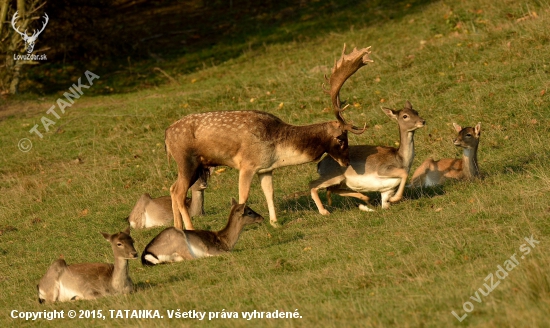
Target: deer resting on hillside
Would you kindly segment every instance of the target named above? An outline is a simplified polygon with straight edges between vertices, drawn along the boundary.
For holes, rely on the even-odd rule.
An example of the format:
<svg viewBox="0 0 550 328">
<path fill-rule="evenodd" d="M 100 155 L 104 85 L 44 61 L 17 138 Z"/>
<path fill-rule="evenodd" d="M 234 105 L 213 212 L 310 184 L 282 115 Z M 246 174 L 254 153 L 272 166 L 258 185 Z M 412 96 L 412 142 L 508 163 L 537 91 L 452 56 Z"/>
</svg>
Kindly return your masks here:
<svg viewBox="0 0 550 328">
<path fill-rule="evenodd" d="M 165 226 L 173 222 L 172 201 L 170 196 L 164 196 L 156 198 L 152 198 L 148 193 L 144 193 L 139 199 L 132 210 L 128 218 L 131 228 L 136 229 L 149 228 L 159 226 Z M 191 186 L 191 198 L 185 198 L 185 204 L 191 217 L 200 216 L 204 215 L 204 191 L 207 187 L 207 180 L 211 170 L 205 170 L 204 174 Z"/>
<path fill-rule="evenodd" d="M 363 133 L 366 128 L 360 129 L 346 122 L 343 118 L 339 92 L 345 81 L 361 67 L 372 61 L 369 57 L 371 47 L 359 50 L 355 49 L 351 54 L 345 55 L 345 44 L 341 58 L 336 62 L 329 80 L 330 88 L 329 92 L 337 121 L 300 126 L 289 125 L 272 114 L 259 111 L 225 111 L 190 114 L 171 125 L 165 132 L 165 143 L 168 156 L 174 158 L 178 167 L 178 179 L 170 188 L 175 227 L 182 230 L 184 222 L 186 230 L 194 229 L 189 214 L 184 204 L 184 198 L 190 185 L 197 179 L 198 172 L 206 167 L 219 166 L 229 166 L 239 170 L 239 204 L 247 202 L 253 176 L 257 174 L 267 201 L 271 225 L 278 226 L 273 198 L 272 171 L 279 167 L 306 163 L 320 159 L 323 154 L 328 153 L 340 166 L 347 166 L 349 162 L 347 131 L 357 134 Z"/>
<path fill-rule="evenodd" d="M 148 244 L 143 252 L 141 257 L 143 265 L 154 265 L 169 262 L 176 262 L 211 256 L 215 256 L 231 251 L 235 245 L 245 225 L 262 222 L 264 218 L 244 204 L 239 204 L 233 198 L 228 222 L 224 229 L 216 232 L 201 230 L 180 230 L 173 227 L 165 229 Z"/>
<path fill-rule="evenodd" d="M 454 122 L 453 125 L 458 134 L 457 138 L 453 140 L 454 145 L 463 148 L 463 157 L 459 159 L 448 158 L 435 161 L 431 158 L 426 159 L 416 170 L 412 177 L 411 186 L 416 187 L 425 187 L 439 185 L 443 184 L 448 179 L 462 179 L 471 180 L 479 175 L 479 168 L 477 158 L 477 152 L 481 131 L 481 122 L 474 127 L 467 127 L 463 128 Z"/>
<path fill-rule="evenodd" d="M 115 259 L 115 264 L 97 263 L 84 263 L 69 265 L 68 266 L 64 259 L 59 259 L 53 262 L 37 286 L 38 292 L 38 299 L 40 303 L 60 301 L 62 302 L 71 300 L 94 299 L 107 295 L 120 293 L 125 294 L 133 291 L 133 284 L 128 273 L 128 259 L 134 259 L 138 258 L 130 233 L 130 226 L 125 231 L 113 234 L 101 233 L 107 241 L 111 243 Z"/>
<path fill-rule="evenodd" d="M 368 204 L 369 198 L 362 192 L 381 192 L 382 209 L 388 209 L 390 204 L 401 200 L 406 182 L 414 156 L 414 134 L 416 129 L 424 127 L 426 121 L 419 116 L 417 111 L 412 106 L 408 100 L 403 110 L 395 110 L 387 108 L 381 108 L 388 116 L 398 122 L 400 135 L 400 143 L 398 149 L 392 147 L 361 145 L 349 147 L 350 165 L 346 167 L 341 167 L 329 157 L 325 157 L 318 165 L 318 171 L 320 178 L 310 183 L 311 195 L 321 215 L 330 215 L 329 211 L 325 209 L 318 195 L 318 189 L 327 188 L 327 199 L 331 206 L 331 192 L 344 196 L 354 197 L 362 200 Z M 358 208 L 364 211 L 373 211 L 365 205 L 361 204 Z"/>
</svg>

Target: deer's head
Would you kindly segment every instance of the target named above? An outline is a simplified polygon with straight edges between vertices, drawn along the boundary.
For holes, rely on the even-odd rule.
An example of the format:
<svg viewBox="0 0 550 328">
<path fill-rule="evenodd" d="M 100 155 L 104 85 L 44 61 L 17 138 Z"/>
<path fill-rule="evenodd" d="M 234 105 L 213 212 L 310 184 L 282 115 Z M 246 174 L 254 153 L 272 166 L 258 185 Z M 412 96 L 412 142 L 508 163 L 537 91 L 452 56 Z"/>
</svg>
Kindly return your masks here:
<svg viewBox="0 0 550 328">
<path fill-rule="evenodd" d="M 426 121 L 421 117 L 420 117 L 418 111 L 414 110 L 411 103 L 407 101 L 404 108 L 402 110 L 398 110 L 382 107 L 382 110 L 391 118 L 397 120 L 401 133 L 412 132 L 419 128 L 425 127 Z"/>
<path fill-rule="evenodd" d="M 479 123 L 474 127 L 464 127 L 464 128 L 454 122 L 453 125 L 458 134 L 457 138 L 453 140 L 454 145 L 460 147 L 468 149 L 472 149 L 477 148 L 481 132 L 481 123 Z"/>
<path fill-rule="evenodd" d="M 114 253 L 115 257 L 116 258 L 120 257 L 126 259 L 134 259 L 138 258 L 138 254 L 134 247 L 134 241 L 130 235 L 130 228 L 129 226 L 123 231 L 118 233 L 112 234 L 101 232 L 105 239 L 110 242 Z"/>
</svg>

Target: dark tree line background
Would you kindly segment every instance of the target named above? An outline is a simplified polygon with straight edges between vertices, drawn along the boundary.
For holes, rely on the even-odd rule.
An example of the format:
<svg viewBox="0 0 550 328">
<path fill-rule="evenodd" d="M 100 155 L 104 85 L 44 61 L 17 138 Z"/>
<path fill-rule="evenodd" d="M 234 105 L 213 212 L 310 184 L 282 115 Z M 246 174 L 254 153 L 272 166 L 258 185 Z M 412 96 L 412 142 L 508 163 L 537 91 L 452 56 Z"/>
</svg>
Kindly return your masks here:
<svg viewBox="0 0 550 328">
<path fill-rule="evenodd" d="M 41 38 L 42 42 L 52 47 L 48 52 L 48 58 L 55 60 L 91 60 L 95 58 L 107 58 L 129 56 L 140 58 L 149 57 L 151 52 L 174 53 L 182 53 L 213 44 L 224 38 L 241 35 L 259 26 L 271 23 L 275 24 L 300 14 L 300 10 L 320 1 L 308 0 L 271 0 L 263 1 L 241 0 L 118 0 L 114 1 L 102 0 L 60 0 L 47 3 L 44 9 L 51 17 L 48 31 Z"/>
<path fill-rule="evenodd" d="M 128 0 L 49 0 L 37 14 L 47 13 L 50 20 L 44 32 L 39 36 L 36 48 L 46 49 L 47 60 L 35 66 L 27 65 L 22 75 L 21 90 L 39 93 L 50 93 L 65 88 L 70 79 L 74 79 L 73 70 L 96 69 L 101 73 L 115 71 L 121 65 L 130 65 L 143 60 L 154 59 L 158 61 L 175 56 L 198 51 L 212 46 L 221 40 L 225 42 L 244 43 L 250 34 L 267 33 L 282 24 L 300 19 L 306 20 L 321 12 L 328 13 L 336 11 L 358 1 L 292 0 Z M 235 56 L 239 51 L 234 49 L 236 53 L 214 54 L 212 61 Z M 39 23 L 33 22 L 30 31 L 39 27 Z M 16 0 L 7 0 L 16 8 Z M 3 23 L 10 24 L 11 16 Z M 192 62 L 185 69 L 192 70 Z"/>
<path fill-rule="evenodd" d="M 243 48 L 261 47 L 263 43 L 281 42 L 300 39 L 341 28 L 349 29 L 351 24 L 365 24 L 360 14 L 363 8 L 381 7 L 389 18 L 404 7 L 404 1 L 378 0 L 369 1 L 345 0 L 164 0 L 49 0 L 36 15 L 48 14 L 50 20 L 45 30 L 39 37 L 36 48 L 46 49 L 47 60 L 37 65 L 27 65 L 22 75 L 20 91 L 45 94 L 64 90 L 88 69 L 104 77 L 130 67 L 149 77 L 139 81 L 110 82 L 111 87 L 100 92 L 118 92 L 156 84 L 154 76 L 159 76 L 156 81 L 165 80 L 152 66 L 160 66 L 170 74 L 184 74 L 200 66 L 204 57 L 184 63 L 178 62 L 178 67 L 170 66 L 171 59 L 187 54 L 204 51 L 221 42 L 235 45 L 235 47 L 225 47 L 222 53 L 207 54 L 211 63 L 217 63 L 242 54 Z M 303 21 L 303 31 L 293 29 L 282 34 L 277 29 L 286 24 L 292 24 Z M 30 0 L 3 0 L 10 2 L 15 9 L 16 2 Z M 4 23 L 11 28 L 9 15 Z M 41 24 L 33 22 L 31 28 L 38 28 Z M 255 44 L 248 39 L 260 40 Z M 427 0 L 418 0 L 413 2 L 430 2 Z M 341 16 L 341 12 L 347 12 L 347 16 Z"/>
</svg>

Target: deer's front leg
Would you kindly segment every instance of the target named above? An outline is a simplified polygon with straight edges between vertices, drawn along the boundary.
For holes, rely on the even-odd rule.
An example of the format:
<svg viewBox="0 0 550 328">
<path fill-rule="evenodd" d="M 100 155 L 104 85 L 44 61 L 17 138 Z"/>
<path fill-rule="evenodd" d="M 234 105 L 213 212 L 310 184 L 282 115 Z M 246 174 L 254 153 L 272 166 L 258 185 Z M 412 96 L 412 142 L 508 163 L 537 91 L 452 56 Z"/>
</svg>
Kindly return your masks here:
<svg viewBox="0 0 550 328">
<path fill-rule="evenodd" d="M 394 203 L 400 201 L 402 198 L 404 190 L 408 175 L 408 172 L 404 169 L 398 169 L 396 168 L 391 172 L 393 177 L 400 178 L 401 180 L 400 184 L 397 191 L 395 195 L 389 199 L 389 203 Z"/>
<path fill-rule="evenodd" d="M 274 204 L 274 194 L 272 180 L 272 172 L 266 172 L 262 173 L 258 173 L 258 175 L 261 185 L 263 191 L 267 202 L 270 219 L 270 224 L 274 227 L 280 227 L 280 225 L 277 221 Z"/>
<path fill-rule="evenodd" d="M 318 189 L 320 188 L 311 188 L 311 196 L 315 203 L 317 207 L 320 214 L 323 215 L 329 215 L 330 213 L 329 211 L 325 209 L 322 203 L 318 194 Z"/>
<path fill-rule="evenodd" d="M 340 175 L 329 179 L 324 181 L 323 177 L 314 181 L 310 182 L 309 186 L 311 190 L 311 196 L 315 203 L 318 209 L 320 214 L 324 215 L 328 215 L 331 213 L 325 209 L 322 203 L 318 194 L 318 190 L 323 188 L 327 188 L 331 186 L 337 186 L 346 178 L 342 175 Z M 329 197 L 327 194 L 327 198 Z"/>
</svg>

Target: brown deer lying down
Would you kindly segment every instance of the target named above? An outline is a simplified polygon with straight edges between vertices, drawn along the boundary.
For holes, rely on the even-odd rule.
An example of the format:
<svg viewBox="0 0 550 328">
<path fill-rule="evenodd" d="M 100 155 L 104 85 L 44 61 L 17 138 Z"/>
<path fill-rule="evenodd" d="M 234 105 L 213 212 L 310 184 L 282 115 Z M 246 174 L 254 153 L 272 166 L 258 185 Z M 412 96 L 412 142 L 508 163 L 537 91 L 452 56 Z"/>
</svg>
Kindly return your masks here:
<svg viewBox="0 0 550 328">
<path fill-rule="evenodd" d="M 170 188 L 175 228 L 182 229 L 184 223 L 186 229 L 191 230 L 193 226 L 187 209 L 184 205 L 184 198 L 190 185 L 194 182 L 198 175 L 197 171 L 204 167 L 221 166 L 228 166 L 239 170 L 239 203 L 243 204 L 247 201 L 253 177 L 257 174 L 267 201 L 271 225 L 278 226 L 273 198 L 272 173 L 275 168 L 306 163 L 320 159 L 324 153 L 328 153 L 339 165 L 347 166 L 349 161 L 347 131 L 358 134 L 365 132 L 365 128 L 359 129 L 345 122 L 342 113 L 339 91 L 346 80 L 361 67 L 372 61 L 369 57 L 370 48 L 355 50 L 350 54 L 345 56 L 345 45 L 341 58 L 335 63 L 330 79 L 330 93 L 334 110 L 336 121 L 300 126 L 289 125 L 273 115 L 259 111 L 225 111 L 191 114 L 184 117 L 167 128 L 165 135 L 165 143 L 168 157 L 172 156 L 178 164 L 178 179 Z"/>
<path fill-rule="evenodd" d="M 149 228 L 157 226 L 168 226 L 173 222 L 172 201 L 170 196 L 157 197 L 153 199 L 148 193 L 144 193 L 140 198 L 135 205 L 128 218 L 130 226 L 134 229 Z M 204 174 L 191 186 L 191 198 L 185 198 L 185 205 L 188 209 L 191 217 L 204 215 L 204 191 L 207 187 L 207 181 L 210 174 L 210 170 L 205 170 Z"/>
<path fill-rule="evenodd" d="M 394 119 L 398 122 L 400 135 L 400 144 L 398 149 L 392 147 L 361 145 L 349 147 L 350 163 L 348 167 L 341 167 L 330 158 L 326 156 L 318 165 L 318 171 L 320 178 L 310 183 L 311 195 L 322 215 L 331 214 L 324 207 L 318 195 L 318 189 L 327 188 L 327 198 L 331 206 L 331 192 L 360 199 L 367 203 L 369 198 L 361 192 L 380 192 L 382 197 L 382 209 L 388 209 L 390 204 L 401 200 L 408 175 L 414 156 L 414 134 L 417 128 L 422 128 L 425 124 L 425 120 L 419 116 L 417 111 L 413 109 L 411 104 L 407 101 L 404 109 L 398 111 L 393 109 L 383 108 L 383 110 L 389 117 Z M 373 211 L 362 203 L 358 208 L 365 211 Z"/>
<path fill-rule="evenodd" d="M 124 294 L 132 292 L 133 288 L 133 284 L 128 274 L 128 259 L 136 259 L 138 256 L 133 244 L 133 240 L 130 235 L 130 228 L 128 227 L 125 231 L 113 234 L 102 233 L 105 239 L 111 243 L 115 259 L 115 264 L 97 263 L 86 263 L 67 265 L 64 259 L 59 259 L 53 262 L 37 286 L 38 292 L 38 299 L 40 303 L 49 302 L 88 299 L 93 299 L 112 294 Z"/>
<path fill-rule="evenodd" d="M 477 152 L 481 130 L 481 122 L 474 127 L 467 127 L 463 128 L 455 123 L 452 124 L 459 135 L 454 140 L 454 145 L 463 148 L 463 155 L 462 159 L 454 159 L 448 158 L 435 161 L 431 158 L 427 159 L 417 168 L 412 177 L 411 186 L 416 187 L 420 186 L 425 187 L 443 184 L 448 179 L 465 179 L 470 180 L 479 175 L 479 168 L 477 158 Z"/>
<path fill-rule="evenodd" d="M 262 222 L 263 217 L 258 214 L 244 204 L 239 204 L 233 198 L 228 222 L 224 229 L 216 232 L 201 230 L 180 230 L 172 227 L 164 230 L 151 241 L 146 247 L 142 254 L 141 260 L 143 265 L 154 265 L 169 262 L 176 262 L 198 258 L 219 255 L 231 251 L 235 245 L 245 225 Z"/>
</svg>

